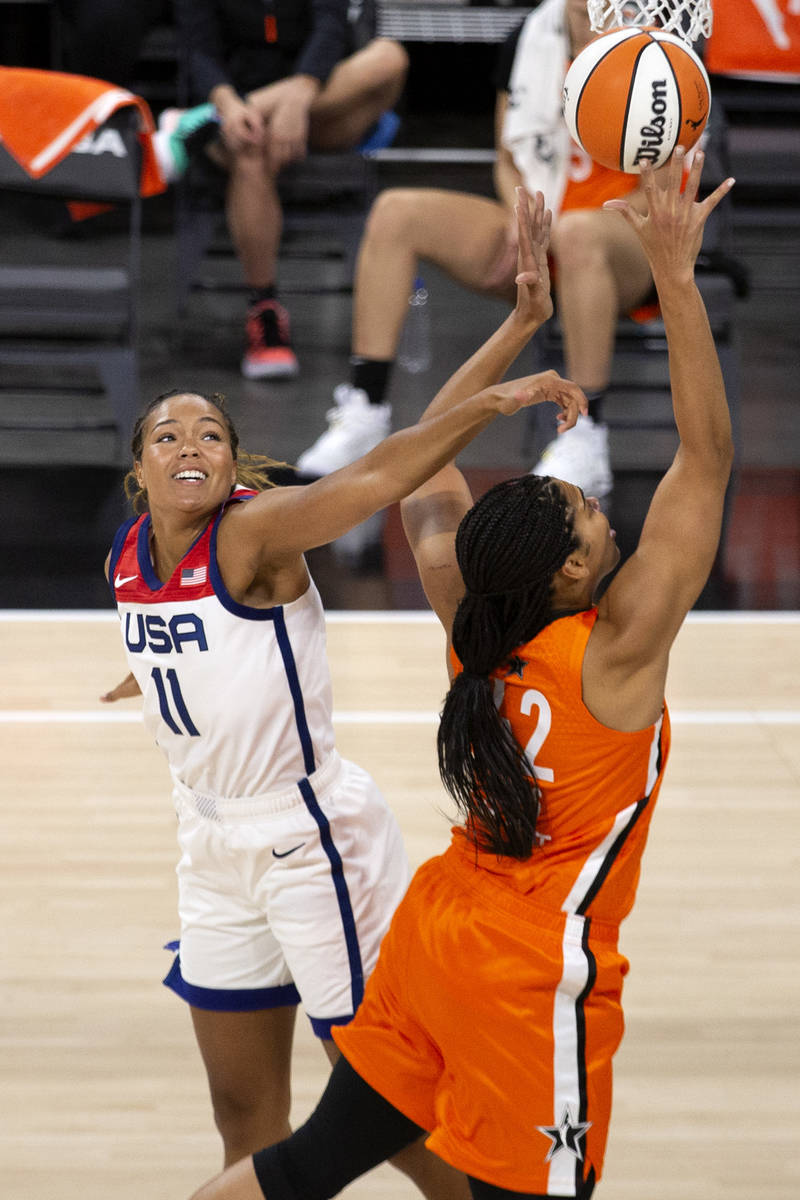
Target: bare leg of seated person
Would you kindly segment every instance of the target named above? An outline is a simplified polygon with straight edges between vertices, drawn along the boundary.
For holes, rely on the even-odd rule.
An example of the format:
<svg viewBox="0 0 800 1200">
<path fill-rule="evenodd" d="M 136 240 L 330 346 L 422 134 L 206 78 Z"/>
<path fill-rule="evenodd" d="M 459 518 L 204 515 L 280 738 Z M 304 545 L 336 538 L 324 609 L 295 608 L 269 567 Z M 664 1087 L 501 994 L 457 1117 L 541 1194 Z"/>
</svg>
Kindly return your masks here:
<svg viewBox="0 0 800 1200">
<path fill-rule="evenodd" d="M 291 341 L 288 311 L 278 301 L 276 289 L 277 260 L 284 225 L 275 169 L 271 166 L 269 146 L 246 146 L 234 152 L 217 141 L 207 148 L 210 158 L 229 173 L 226 206 L 228 226 L 250 295 L 246 326 L 246 347 L 241 369 L 246 378 L 271 380 L 296 376 L 299 366 Z M 404 85 L 409 59 L 400 44 L 387 39 L 376 39 L 361 50 L 339 63 L 311 106 L 309 117 L 309 146 L 311 150 L 334 151 L 354 148 L 397 100 Z M 183 114 L 181 129 L 186 136 L 198 136 L 196 124 L 205 137 L 210 124 L 208 104 Z M 176 137 L 174 129 L 163 143 L 172 147 Z"/>
<path fill-rule="evenodd" d="M 310 146 L 312 150 L 334 152 L 357 147 L 385 113 L 393 108 L 402 93 L 408 68 L 408 55 L 399 42 L 377 37 L 363 48 L 339 63 L 334 69 L 325 86 L 313 102 L 310 113 Z"/>
<path fill-rule="evenodd" d="M 601 499 L 611 491 L 613 483 L 608 450 L 607 429 L 602 420 L 602 400 L 609 383 L 618 317 L 646 301 L 652 286 L 651 274 L 637 238 L 625 221 L 616 219 L 618 214 L 596 209 L 571 210 L 561 215 L 550 237 L 558 312 L 564 336 L 565 374 L 583 387 L 589 399 L 589 416 L 580 417 L 575 427 L 549 444 L 531 473 L 552 475 L 581 487 L 587 495 Z"/>
<path fill-rule="evenodd" d="M 251 379 L 279 379 L 297 376 L 298 364 L 291 342 L 288 312 L 278 300 L 276 290 L 276 270 L 283 225 L 283 213 L 277 190 L 275 175 L 270 165 L 268 147 L 246 146 L 234 155 L 228 155 L 229 179 L 226 201 L 228 227 L 250 294 L 246 323 L 246 347 L 242 362 L 242 374 Z"/>
<path fill-rule="evenodd" d="M 385 399 L 419 258 L 431 262 L 470 291 L 502 297 L 513 303 L 516 249 L 508 244 L 510 218 L 502 204 L 482 197 L 435 189 L 387 189 L 375 200 L 368 218 L 358 256 L 354 290 L 351 379 L 334 390 L 334 407 L 328 412 L 328 428 L 298 460 L 298 472 L 309 477 L 325 475 L 355 460 L 375 446 L 391 431 L 391 408 Z"/>
<path fill-rule="evenodd" d="M 228 222 L 252 297 L 247 322 L 248 347 L 243 363 L 243 372 L 247 377 L 272 379 L 297 375 L 299 365 L 291 344 L 288 313 L 277 301 L 275 283 L 283 220 L 276 179 L 270 170 L 267 152 L 261 156 L 261 179 L 254 179 L 246 154 L 237 156 L 237 166 L 232 173 L 228 201 Z M 350 150 L 398 98 L 405 82 L 407 55 L 398 43 L 380 38 L 338 64 L 312 104 L 309 115 L 309 149 L 323 151 Z"/>
</svg>

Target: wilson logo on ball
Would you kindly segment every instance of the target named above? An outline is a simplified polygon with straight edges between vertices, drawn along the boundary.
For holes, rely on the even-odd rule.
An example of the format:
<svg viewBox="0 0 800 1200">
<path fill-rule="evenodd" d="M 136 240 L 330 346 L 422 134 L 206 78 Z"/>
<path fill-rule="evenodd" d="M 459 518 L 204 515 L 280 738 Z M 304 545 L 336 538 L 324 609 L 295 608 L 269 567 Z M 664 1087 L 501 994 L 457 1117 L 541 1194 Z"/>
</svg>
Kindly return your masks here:
<svg viewBox="0 0 800 1200">
<path fill-rule="evenodd" d="M 566 76 L 563 92 L 563 113 L 572 136 L 594 160 L 610 168 L 637 174 L 645 163 L 661 167 L 679 144 L 688 150 L 696 143 L 706 124 L 710 108 L 710 86 L 704 67 L 690 46 L 676 36 L 655 29 L 630 28 L 613 30 L 594 39 L 575 59 Z"/>
<path fill-rule="evenodd" d="M 643 161 L 654 162 L 659 158 L 663 148 L 665 137 L 665 128 L 667 121 L 668 100 L 666 79 L 652 81 L 651 116 L 649 124 L 642 127 L 640 131 L 640 144 L 633 161 L 633 166 L 639 166 Z"/>
</svg>

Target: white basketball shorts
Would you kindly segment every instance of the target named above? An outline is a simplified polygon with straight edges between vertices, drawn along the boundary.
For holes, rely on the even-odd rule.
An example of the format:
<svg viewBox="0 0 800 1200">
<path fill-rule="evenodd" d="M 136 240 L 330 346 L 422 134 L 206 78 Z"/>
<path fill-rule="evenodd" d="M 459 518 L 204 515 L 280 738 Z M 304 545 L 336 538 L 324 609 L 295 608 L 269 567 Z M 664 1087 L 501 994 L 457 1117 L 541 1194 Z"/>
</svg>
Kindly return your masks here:
<svg viewBox="0 0 800 1200">
<path fill-rule="evenodd" d="M 177 867 L 181 929 L 179 952 L 165 983 L 195 1007 L 223 1011 L 250 1011 L 302 1002 L 318 1037 L 330 1037 L 331 1026 L 351 1019 L 362 998 L 364 983 L 376 962 L 380 943 L 409 882 L 409 865 L 398 824 L 373 780 L 365 771 L 334 753 L 318 771 L 286 792 L 258 797 L 224 799 L 201 796 L 178 784 L 174 790 L 181 857 Z"/>
</svg>

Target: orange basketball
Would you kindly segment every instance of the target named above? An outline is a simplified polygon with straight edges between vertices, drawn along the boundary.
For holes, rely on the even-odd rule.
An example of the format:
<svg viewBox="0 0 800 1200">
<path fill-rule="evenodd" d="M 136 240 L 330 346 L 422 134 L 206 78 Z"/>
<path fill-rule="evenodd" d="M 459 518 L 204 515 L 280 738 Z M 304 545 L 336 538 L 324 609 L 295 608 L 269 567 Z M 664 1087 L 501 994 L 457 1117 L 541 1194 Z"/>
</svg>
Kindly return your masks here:
<svg viewBox="0 0 800 1200">
<path fill-rule="evenodd" d="M 565 78 L 563 93 L 563 114 L 573 137 L 594 160 L 610 168 L 637 174 L 645 162 L 660 167 L 679 144 L 689 150 L 699 138 L 708 120 L 711 98 L 709 80 L 701 61 L 688 44 L 678 37 L 656 29 L 629 28 L 613 30 L 596 38 L 575 58 Z"/>
</svg>

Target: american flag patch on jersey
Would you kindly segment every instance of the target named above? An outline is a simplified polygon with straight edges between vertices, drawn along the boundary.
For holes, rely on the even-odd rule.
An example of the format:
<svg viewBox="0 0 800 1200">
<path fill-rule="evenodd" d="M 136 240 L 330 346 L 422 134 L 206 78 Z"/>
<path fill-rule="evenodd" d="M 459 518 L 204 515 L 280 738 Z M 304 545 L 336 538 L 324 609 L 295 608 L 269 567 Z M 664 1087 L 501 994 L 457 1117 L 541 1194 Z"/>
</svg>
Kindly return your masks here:
<svg viewBox="0 0 800 1200">
<path fill-rule="evenodd" d="M 180 586 L 194 586 L 204 584 L 207 578 L 207 567 L 204 565 L 196 568 L 186 568 L 182 569 L 180 579 Z"/>
</svg>

